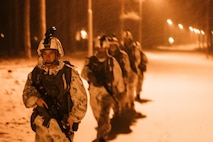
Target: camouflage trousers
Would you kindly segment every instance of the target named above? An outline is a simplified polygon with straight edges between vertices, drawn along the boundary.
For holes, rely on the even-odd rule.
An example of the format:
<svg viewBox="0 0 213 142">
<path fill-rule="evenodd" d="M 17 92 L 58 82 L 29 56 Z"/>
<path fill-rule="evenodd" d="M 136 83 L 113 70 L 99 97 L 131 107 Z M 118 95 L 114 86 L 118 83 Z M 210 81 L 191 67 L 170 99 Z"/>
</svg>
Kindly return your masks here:
<svg viewBox="0 0 213 142">
<path fill-rule="evenodd" d="M 69 142 L 68 138 L 65 135 L 61 130 L 56 120 L 55 119 L 51 119 L 49 123 L 49 127 L 48 128 L 42 125 L 43 123 L 43 121 L 42 116 L 37 116 L 35 119 L 34 123 L 36 124 L 36 129 L 35 142 Z"/>
<path fill-rule="evenodd" d="M 142 87 L 144 79 L 144 73 L 142 72 L 141 71 L 138 75 L 138 77 L 136 89 L 136 95 L 140 95 L 141 91 L 142 91 Z"/>
<path fill-rule="evenodd" d="M 135 95 L 136 91 L 138 77 L 133 71 L 129 73 L 127 87 L 127 95 L 126 100 L 128 108 L 133 108 L 134 106 Z"/>
<path fill-rule="evenodd" d="M 114 104 L 115 103 L 111 95 L 107 93 L 103 87 L 97 88 L 91 87 L 90 90 L 90 103 L 93 114 L 97 122 L 98 127 L 97 128 L 97 139 L 102 138 L 107 139 L 108 135 L 109 131 L 110 133 L 111 128 L 110 119 L 111 121 L 110 114 L 110 110 L 113 110 Z"/>
</svg>

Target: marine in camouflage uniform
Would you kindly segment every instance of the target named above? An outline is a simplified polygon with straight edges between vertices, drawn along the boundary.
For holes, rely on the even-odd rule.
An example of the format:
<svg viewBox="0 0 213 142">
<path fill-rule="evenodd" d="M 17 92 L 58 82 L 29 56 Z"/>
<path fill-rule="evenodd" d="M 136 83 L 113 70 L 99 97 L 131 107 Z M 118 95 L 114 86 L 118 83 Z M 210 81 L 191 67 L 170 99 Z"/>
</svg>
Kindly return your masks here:
<svg viewBox="0 0 213 142">
<path fill-rule="evenodd" d="M 133 37 L 131 32 L 129 31 L 124 31 L 123 34 L 123 44 L 121 48 L 123 50 L 127 53 L 129 58 L 131 69 L 132 70 L 129 75 L 129 85 L 128 83 L 129 92 L 128 92 L 130 100 L 132 106 L 134 106 L 134 102 L 135 98 L 136 100 L 140 99 L 140 94 L 142 90 L 142 88 L 144 77 L 144 69 L 142 69 L 142 63 L 146 63 L 144 65 L 146 65 L 147 61 L 147 57 L 145 61 L 141 61 L 146 58 L 143 57 L 146 57 L 142 50 L 141 44 L 138 42 L 133 41 Z"/>
<path fill-rule="evenodd" d="M 127 53 L 120 49 L 120 45 L 117 38 L 114 36 L 110 36 L 109 38 L 108 36 L 109 42 L 109 44 L 108 53 L 115 58 L 118 62 L 120 66 L 121 67 L 123 80 L 124 80 L 125 90 L 124 94 L 120 95 L 122 97 L 120 98 L 119 99 L 122 113 L 123 111 L 124 113 L 127 108 L 128 110 L 128 107 L 130 103 L 129 104 L 129 99 L 127 93 L 128 75 L 131 70 L 129 60 Z"/>
<path fill-rule="evenodd" d="M 67 116 L 66 120 L 69 125 L 71 134 L 70 139 L 73 141 L 74 132 L 73 131 L 72 126 L 81 122 L 85 115 L 87 108 L 87 95 L 81 79 L 78 73 L 73 66 L 66 64 L 60 60 L 64 54 L 63 49 L 59 40 L 54 37 L 52 37 L 47 40 L 46 39 L 41 41 L 38 47 L 38 52 L 39 58 L 38 63 L 31 73 L 29 73 L 23 92 L 23 99 L 24 105 L 28 108 L 34 108 L 37 113 L 33 116 L 31 124 L 35 127 L 31 128 L 36 132 L 35 138 L 35 142 L 68 142 L 70 141 L 68 137 L 62 131 L 56 119 L 49 117 L 47 112 L 47 108 L 49 107 L 42 97 L 42 96 L 33 84 L 37 82 L 41 83 L 43 87 L 49 95 L 57 100 L 61 105 L 63 109 L 67 111 Z M 65 80 L 68 78 L 66 76 L 71 79 L 69 81 Z M 70 102 L 66 100 L 72 100 Z"/>
<path fill-rule="evenodd" d="M 135 45 L 138 50 L 140 50 L 140 59 L 141 59 L 138 65 L 138 79 L 136 89 L 136 95 L 135 100 L 141 102 L 142 100 L 140 95 L 142 91 L 144 79 L 144 72 L 146 72 L 147 68 L 148 59 L 143 50 L 142 51 L 142 47 L 140 43 L 139 42 L 135 42 Z"/>
<path fill-rule="evenodd" d="M 134 109 L 134 105 L 136 89 L 137 85 L 138 75 L 137 75 L 139 71 L 138 72 L 138 67 L 137 67 L 140 61 L 140 53 L 138 49 L 134 47 L 136 47 L 133 41 L 133 39 L 132 34 L 128 31 L 124 31 L 123 36 L 122 34 L 123 41 L 123 45 L 122 43 L 121 49 L 125 51 L 128 55 L 130 64 L 131 70 L 129 73 L 128 79 L 127 90 L 128 92 L 127 93 L 129 97 L 129 107 L 133 109 Z"/>
<path fill-rule="evenodd" d="M 87 59 L 81 73 L 82 78 L 83 78 L 89 83 L 90 103 L 92 110 L 94 116 L 97 122 L 97 138 L 94 142 L 105 142 L 111 129 L 110 119 L 110 110 L 116 110 L 115 107 L 118 109 L 118 103 L 117 99 L 118 97 L 117 95 L 123 93 L 125 88 L 124 87 L 121 68 L 115 58 L 114 58 L 107 53 L 107 49 L 109 45 L 107 38 L 103 36 L 96 39 L 95 44 L 96 51 L 95 55 L 92 56 Z M 118 112 L 113 112 L 116 113 Z"/>
</svg>

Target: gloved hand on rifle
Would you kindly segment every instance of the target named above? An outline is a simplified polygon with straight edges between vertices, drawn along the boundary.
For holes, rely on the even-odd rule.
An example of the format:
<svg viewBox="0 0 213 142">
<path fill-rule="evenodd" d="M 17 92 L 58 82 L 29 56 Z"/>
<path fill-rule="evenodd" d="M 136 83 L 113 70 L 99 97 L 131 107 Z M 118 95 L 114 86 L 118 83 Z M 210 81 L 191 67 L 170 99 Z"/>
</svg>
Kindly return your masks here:
<svg viewBox="0 0 213 142">
<path fill-rule="evenodd" d="M 47 103 L 42 99 L 44 98 L 38 98 L 37 103 L 36 101 L 37 106 L 42 107 L 48 108 L 48 107 Z"/>
</svg>

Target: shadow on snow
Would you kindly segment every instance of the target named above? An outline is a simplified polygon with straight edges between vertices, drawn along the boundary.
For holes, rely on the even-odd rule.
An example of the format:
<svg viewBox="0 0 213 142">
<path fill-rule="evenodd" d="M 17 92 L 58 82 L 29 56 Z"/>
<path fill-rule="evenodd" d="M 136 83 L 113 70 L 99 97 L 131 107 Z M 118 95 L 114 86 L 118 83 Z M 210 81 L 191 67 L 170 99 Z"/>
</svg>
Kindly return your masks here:
<svg viewBox="0 0 213 142">
<path fill-rule="evenodd" d="M 140 112 L 136 112 L 138 111 L 131 109 L 129 109 L 127 110 L 118 116 L 115 117 L 111 119 L 111 124 L 112 128 L 110 133 L 109 134 L 108 139 L 111 140 L 115 139 L 118 134 L 127 134 L 132 132 L 132 129 L 129 127 L 133 125 L 137 122 L 137 118 L 138 119 L 146 118 L 146 115 L 145 115 Z M 139 99 L 141 100 L 136 100 L 137 102 L 141 104 L 146 103 L 151 101 L 152 100 L 144 99 Z"/>
</svg>

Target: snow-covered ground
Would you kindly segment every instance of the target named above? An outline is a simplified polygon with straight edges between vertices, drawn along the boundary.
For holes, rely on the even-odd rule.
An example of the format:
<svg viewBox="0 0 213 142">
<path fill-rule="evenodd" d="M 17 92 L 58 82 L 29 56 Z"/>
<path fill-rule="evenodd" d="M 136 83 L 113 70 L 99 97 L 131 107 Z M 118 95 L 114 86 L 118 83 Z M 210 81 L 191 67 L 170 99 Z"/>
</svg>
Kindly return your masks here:
<svg viewBox="0 0 213 142">
<path fill-rule="evenodd" d="M 168 52 L 146 51 L 149 61 L 148 70 L 145 75 L 142 97 L 149 102 L 145 103 L 135 103 L 137 111 L 143 114 L 143 118 L 136 119 L 129 127 L 129 131 L 121 132 L 114 130 L 115 137 L 110 141 L 123 142 L 178 142 L 213 142 L 213 136 L 212 134 L 213 130 L 213 91 L 212 87 L 213 77 L 213 60 L 207 60 L 204 54 L 199 53 L 181 52 Z M 28 74 L 33 68 L 36 63 L 36 58 L 30 60 L 21 59 L 5 60 L 0 60 L 0 142 L 34 142 L 34 133 L 30 127 L 29 121 L 32 109 L 26 109 L 23 104 L 22 99 L 22 91 Z M 90 142 L 96 138 L 96 123 L 93 117 L 90 107 L 88 107 L 87 113 L 81 124 L 79 129 L 75 136 L 75 142 Z M 85 54 L 72 54 L 72 57 L 67 58 L 78 67 L 79 72 L 81 71 L 84 61 Z M 85 81 L 85 87 L 87 87 L 87 83 Z M 120 125 L 119 127 L 124 127 Z"/>
</svg>

